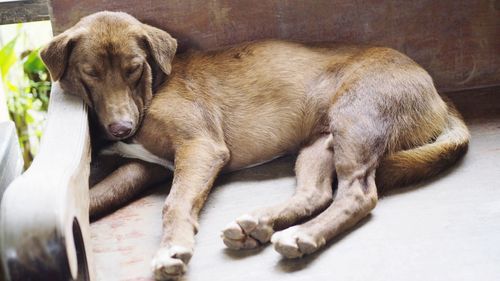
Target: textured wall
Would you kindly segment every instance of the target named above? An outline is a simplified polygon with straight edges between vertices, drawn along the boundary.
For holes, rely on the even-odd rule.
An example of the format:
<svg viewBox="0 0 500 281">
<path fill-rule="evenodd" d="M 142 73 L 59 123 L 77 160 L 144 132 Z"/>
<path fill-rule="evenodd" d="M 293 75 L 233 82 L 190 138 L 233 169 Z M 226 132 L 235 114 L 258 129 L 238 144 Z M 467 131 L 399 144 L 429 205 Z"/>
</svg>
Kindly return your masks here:
<svg viewBox="0 0 500 281">
<path fill-rule="evenodd" d="M 264 38 L 278 38 L 308 41 L 340 41 L 375 44 L 393 47 L 407 54 L 427 69 L 433 76 L 438 87 L 444 90 L 454 90 L 495 85 L 500 85 L 500 0 L 365 0 L 215 0 L 146 0 L 142 1 L 128 0 L 115 1 L 107 0 L 52 0 L 51 5 L 55 32 L 60 32 L 73 24 L 81 17 L 100 10 L 126 11 L 145 22 L 167 30 L 180 41 L 182 48 L 193 47 L 208 49 L 239 42 Z"/>
<path fill-rule="evenodd" d="M 49 19 L 48 3 L 47 2 L 48 0 L 13 0 L 6 2 L 0 2 L 0 24 L 8 24 L 24 22 L 47 20 Z"/>
</svg>

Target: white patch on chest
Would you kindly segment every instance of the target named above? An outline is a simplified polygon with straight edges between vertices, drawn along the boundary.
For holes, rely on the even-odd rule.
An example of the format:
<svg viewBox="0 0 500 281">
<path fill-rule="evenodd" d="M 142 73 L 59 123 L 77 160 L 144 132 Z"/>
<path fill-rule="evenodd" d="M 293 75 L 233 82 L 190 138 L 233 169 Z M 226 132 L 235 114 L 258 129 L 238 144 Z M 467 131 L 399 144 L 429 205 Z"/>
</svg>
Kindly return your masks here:
<svg viewBox="0 0 500 281">
<path fill-rule="evenodd" d="M 174 170 L 174 166 L 172 162 L 165 159 L 159 157 L 153 154 L 142 146 L 141 144 L 135 143 L 130 144 L 119 141 L 101 151 L 101 154 L 106 155 L 119 155 L 126 158 L 132 158 L 142 160 L 146 162 L 153 163 L 160 165 L 167 168 L 172 171 Z"/>
</svg>

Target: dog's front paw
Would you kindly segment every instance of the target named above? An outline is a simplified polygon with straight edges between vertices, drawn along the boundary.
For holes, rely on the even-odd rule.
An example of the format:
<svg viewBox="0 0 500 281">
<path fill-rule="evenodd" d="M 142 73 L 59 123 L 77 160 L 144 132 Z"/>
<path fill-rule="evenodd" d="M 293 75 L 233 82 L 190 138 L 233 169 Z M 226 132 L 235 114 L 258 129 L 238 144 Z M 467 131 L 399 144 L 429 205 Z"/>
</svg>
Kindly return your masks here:
<svg viewBox="0 0 500 281">
<path fill-rule="evenodd" d="M 300 228 L 300 226 L 295 226 L 289 228 L 282 231 L 277 232 L 272 236 L 271 241 L 273 244 L 276 251 L 282 255 L 287 258 L 298 258 L 304 255 L 313 253 L 326 243 L 324 238 L 317 239 L 306 231 Z"/>
<path fill-rule="evenodd" d="M 156 280 L 174 280 L 181 276 L 185 273 L 187 269 L 187 265 L 192 256 L 193 252 L 192 250 L 182 246 L 172 246 L 160 249 L 155 256 L 152 261 L 152 270 L 154 274 Z"/>
<path fill-rule="evenodd" d="M 265 219 L 258 219 L 251 215 L 244 215 L 227 225 L 223 231 L 221 236 L 226 246 L 232 249 L 250 249 L 255 248 L 262 244 L 269 242 L 270 238 L 273 233 L 273 229 Z"/>
</svg>

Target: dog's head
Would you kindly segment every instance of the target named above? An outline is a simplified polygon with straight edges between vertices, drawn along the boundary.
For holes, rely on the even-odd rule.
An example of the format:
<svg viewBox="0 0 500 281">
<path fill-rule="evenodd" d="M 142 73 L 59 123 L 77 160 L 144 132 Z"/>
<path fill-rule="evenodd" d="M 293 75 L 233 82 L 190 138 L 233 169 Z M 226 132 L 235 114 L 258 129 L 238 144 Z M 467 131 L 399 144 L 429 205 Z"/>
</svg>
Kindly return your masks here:
<svg viewBox="0 0 500 281">
<path fill-rule="evenodd" d="M 124 139 L 134 134 L 141 122 L 144 111 L 151 101 L 153 93 L 153 88 L 160 84 L 171 71 L 171 62 L 175 54 L 177 46 L 177 41 L 164 31 L 142 23 L 133 17 L 125 13 L 115 12 L 100 12 L 81 19 L 76 25 L 57 36 L 45 47 L 41 50 L 40 54 L 50 73 L 53 81 L 58 81 L 65 92 L 81 96 L 89 107 L 93 109 L 108 138 L 114 140 Z"/>
</svg>

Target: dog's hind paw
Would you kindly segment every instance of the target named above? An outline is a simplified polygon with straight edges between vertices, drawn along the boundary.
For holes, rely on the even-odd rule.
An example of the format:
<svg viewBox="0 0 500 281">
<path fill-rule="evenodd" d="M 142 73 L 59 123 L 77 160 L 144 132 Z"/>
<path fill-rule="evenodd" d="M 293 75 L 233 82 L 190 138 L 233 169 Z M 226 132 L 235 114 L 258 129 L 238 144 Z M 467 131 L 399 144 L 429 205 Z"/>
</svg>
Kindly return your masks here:
<svg viewBox="0 0 500 281">
<path fill-rule="evenodd" d="M 174 280 L 180 277 L 185 273 L 187 269 L 187 265 L 193 253 L 190 249 L 180 246 L 173 246 L 160 249 L 157 253 L 153 259 L 151 264 L 154 275 L 156 280 Z"/>
<path fill-rule="evenodd" d="M 310 254 L 318 250 L 321 246 L 325 244 L 325 239 L 316 239 L 311 235 L 306 232 L 301 230 L 299 226 L 294 226 L 289 228 L 282 231 L 277 232 L 272 236 L 271 241 L 273 243 L 275 250 L 283 256 L 287 258 L 298 258 L 304 255 Z"/>
<path fill-rule="evenodd" d="M 235 249 L 250 249 L 255 248 L 262 244 L 269 242 L 270 238 L 273 233 L 273 229 L 266 220 L 260 219 L 260 220 L 250 215 L 243 215 L 226 226 L 222 233 L 221 237 L 228 248 Z"/>
</svg>

